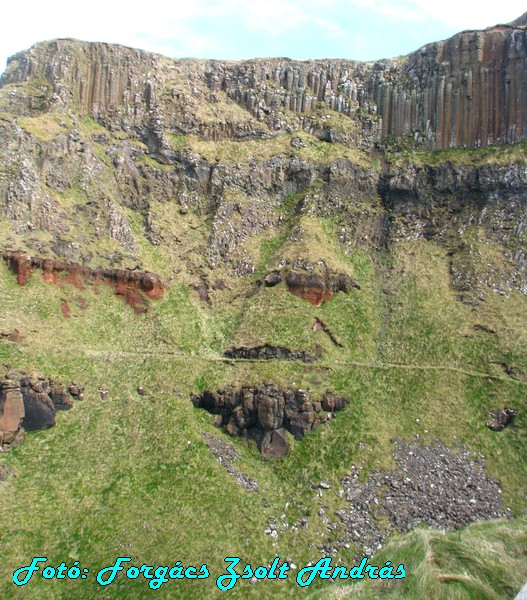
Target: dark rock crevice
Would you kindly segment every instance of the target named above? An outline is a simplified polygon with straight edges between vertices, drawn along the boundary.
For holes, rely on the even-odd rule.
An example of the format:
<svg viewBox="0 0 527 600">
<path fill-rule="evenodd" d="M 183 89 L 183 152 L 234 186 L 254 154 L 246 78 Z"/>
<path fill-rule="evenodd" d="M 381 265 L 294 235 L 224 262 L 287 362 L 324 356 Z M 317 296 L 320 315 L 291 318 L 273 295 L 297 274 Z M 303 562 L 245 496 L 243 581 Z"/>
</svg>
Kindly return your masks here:
<svg viewBox="0 0 527 600">
<path fill-rule="evenodd" d="M 323 331 L 330 339 L 334 346 L 341 348 L 344 346 L 339 342 L 330 329 L 321 319 L 315 318 L 314 323 L 313 321 L 312 329 L 314 332 L 319 331 Z"/>
</svg>

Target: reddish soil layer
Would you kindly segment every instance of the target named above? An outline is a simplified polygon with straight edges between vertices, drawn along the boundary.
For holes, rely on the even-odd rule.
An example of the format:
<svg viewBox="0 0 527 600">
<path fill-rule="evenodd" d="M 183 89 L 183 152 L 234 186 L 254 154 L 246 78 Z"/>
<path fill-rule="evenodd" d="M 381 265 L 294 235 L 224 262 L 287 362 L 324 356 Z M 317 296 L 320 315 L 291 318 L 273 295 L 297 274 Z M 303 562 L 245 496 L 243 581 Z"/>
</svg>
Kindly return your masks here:
<svg viewBox="0 0 527 600">
<path fill-rule="evenodd" d="M 344 274 L 318 273 L 301 273 L 289 272 L 286 277 L 286 283 L 290 292 L 294 295 L 308 301 L 316 307 L 320 307 L 324 301 L 330 301 L 334 293 L 341 291 L 348 294 L 353 288 L 360 289 L 358 282 L 349 276 Z"/>
<path fill-rule="evenodd" d="M 324 301 L 328 301 L 332 299 L 333 291 L 317 288 L 306 287 L 300 286 L 292 286 L 294 287 L 289 287 L 289 291 L 294 295 L 308 301 L 316 307 L 320 307 Z"/>
<path fill-rule="evenodd" d="M 83 291 L 89 282 L 96 287 L 101 282 L 113 287 L 116 295 L 123 297 L 127 304 L 131 306 L 138 315 L 148 310 L 148 299 L 161 299 L 165 286 L 159 275 L 148 272 L 123 269 L 109 269 L 99 268 L 95 269 L 74 263 L 69 263 L 46 258 L 30 257 L 23 252 L 15 252 L 15 253 L 2 256 L 12 271 L 16 274 L 18 285 L 25 285 L 32 271 L 38 269 L 42 270 L 44 282 L 51 284 L 68 283 Z M 70 311 L 67 303 L 63 303 L 62 310 L 64 316 L 69 316 Z"/>
</svg>

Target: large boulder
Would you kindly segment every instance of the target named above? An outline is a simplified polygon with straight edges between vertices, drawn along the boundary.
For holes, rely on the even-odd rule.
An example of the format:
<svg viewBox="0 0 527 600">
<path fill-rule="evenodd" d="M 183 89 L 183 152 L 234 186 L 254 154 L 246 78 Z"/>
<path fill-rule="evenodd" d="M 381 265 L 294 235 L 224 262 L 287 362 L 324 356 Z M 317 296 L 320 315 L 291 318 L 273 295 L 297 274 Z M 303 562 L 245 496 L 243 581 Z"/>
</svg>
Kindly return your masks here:
<svg viewBox="0 0 527 600">
<path fill-rule="evenodd" d="M 286 455 L 289 449 L 285 431 L 283 428 L 277 430 L 265 432 L 265 434 L 260 438 L 258 446 L 261 454 L 264 458 L 269 460 L 282 457 Z"/>
<path fill-rule="evenodd" d="M 23 422 L 24 428 L 29 431 L 49 428 L 55 424 L 55 407 L 52 400 L 46 391 L 48 386 L 47 383 L 40 378 L 37 379 L 33 378 L 23 378 L 20 383 L 24 403 L 25 415 Z"/>
<path fill-rule="evenodd" d="M 49 391 L 48 394 L 54 406 L 55 410 L 69 410 L 73 405 L 70 399 L 66 386 L 62 385 L 54 384 Z"/>
</svg>

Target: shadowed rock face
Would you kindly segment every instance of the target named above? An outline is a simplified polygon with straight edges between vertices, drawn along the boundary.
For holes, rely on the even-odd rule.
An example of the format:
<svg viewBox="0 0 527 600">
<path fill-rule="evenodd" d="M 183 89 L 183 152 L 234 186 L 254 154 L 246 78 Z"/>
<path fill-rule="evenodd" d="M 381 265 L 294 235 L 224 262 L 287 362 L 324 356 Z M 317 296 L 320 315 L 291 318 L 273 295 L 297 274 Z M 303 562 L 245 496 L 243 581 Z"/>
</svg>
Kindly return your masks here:
<svg viewBox="0 0 527 600">
<path fill-rule="evenodd" d="M 59 261 L 47 258 L 31 257 L 22 252 L 18 252 L 11 254 L 5 255 L 4 259 L 15 274 L 20 285 L 26 285 L 32 270 L 38 269 L 42 271 L 44 282 L 52 284 L 59 284 L 62 280 L 81 289 L 89 282 L 96 286 L 100 283 L 104 283 L 113 287 L 116 295 L 123 297 L 127 304 L 133 307 L 134 311 L 139 314 L 148 311 L 148 303 L 147 298 L 158 299 L 162 297 L 164 290 L 164 284 L 160 277 L 153 273 L 123 269 L 94 269 L 77 264 Z"/>
<path fill-rule="evenodd" d="M 319 402 L 310 400 L 308 391 L 300 389 L 283 390 L 270 384 L 259 387 L 243 387 L 238 390 L 205 391 L 200 395 L 194 394 L 191 398 L 195 407 L 204 409 L 213 414 L 219 415 L 215 422 L 216 426 L 224 426 L 230 436 L 248 436 L 256 439 L 261 453 L 266 459 L 277 458 L 286 454 L 288 450 L 288 445 L 285 430 L 289 431 L 297 440 L 301 440 L 305 434 L 330 419 L 332 414 L 340 410 L 347 404 L 348 400 L 328 390 Z"/>
<path fill-rule="evenodd" d="M 21 390 L 24 401 L 25 413 L 23 424 L 25 429 L 29 431 L 45 429 L 52 427 L 55 423 L 55 407 L 50 397 L 47 392 L 48 387 L 46 380 L 30 380 L 30 378 L 23 378 L 21 381 Z"/>
<path fill-rule="evenodd" d="M 52 380 L 45 377 L 42 375 L 34 374 L 29 377 L 22 377 L 19 382 L 25 409 L 25 415 L 23 423 L 25 429 L 29 431 L 44 429 L 51 427 L 55 424 L 55 415 L 57 410 L 69 410 L 73 405 L 71 401 L 72 397 L 78 399 L 79 395 L 71 392 L 63 385 L 56 383 Z"/>
</svg>

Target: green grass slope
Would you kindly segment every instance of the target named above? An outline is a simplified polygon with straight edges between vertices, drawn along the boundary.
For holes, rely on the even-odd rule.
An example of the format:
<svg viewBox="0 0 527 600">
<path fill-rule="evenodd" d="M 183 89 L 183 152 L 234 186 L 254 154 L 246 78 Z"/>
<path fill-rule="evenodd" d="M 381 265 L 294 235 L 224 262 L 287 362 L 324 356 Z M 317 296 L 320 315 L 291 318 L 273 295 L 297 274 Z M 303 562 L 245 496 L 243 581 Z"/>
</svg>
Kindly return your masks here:
<svg viewBox="0 0 527 600">
<path fill-rule="evenodd" d="M 133 565 L 207 565 L 211 576 L 203 581 L 172 580 L 153 593 L 162 598 L 220 597 L 215 579 L 225 571 L 225 556 L 239 556 L 243 564 L 266 565 L 277 555 L 302 567 L 320 556 L 316 546 L 328 536 L 318 511 L 324 505 L 328 515 L 344 505 L 338 480 L 355 464 L 367 471 L 392 466 L 392 441 L 396 438 L 465 443 L 471 451 L 486 456 L 486 472 L 500 482 L 505 504 L 511 508 L 517 520 L 476 525 L 448 535 L 422 530 L 399 537 L 383 550 L 379 560 L 406 563 L 408 576 L 402 584 L 356 587 L 318 581 L 300 590 L 293 571 L 285 581 L 238 582 L 229 597 L 292 597 L 318 595 L 418 598 L 492 598 L 511 593 L 527 576 L 525 555 L 527 475 L 527 315 L 524 297 L 514 291 L 507 297 L 491 294 L 478 309 L 460 303 L 450 286 L 447 251 L 430 241 L 402 241 L 387 258 L 356 249 L 348 256 L 338 247 L 324 242 L 332 223 L 313 218 L 308 234 L 314 254 L 319 243 L 335 266 L 358 277 L 362 287 L 316 308 L 287 292 L 284 284 L 244 296 L 234 282 L 207 306 L 184 284 L 174 283 L 146 315 L 136 315 L 107 287 L 78 289 L 68 285 L 46 285 L 35 271 L 26 287 L 20 287 L 3 262 L 0 266 L 0 331 L 18 328 L 24 338 L 19 344 L 0 339 L 0 364 L 12 365 L 19 371 L 39 371 L 67 382 L 75 379 L 86 387 L 85 400 L 58 416 L 55 428 L 27 435 L 23 445 L 0 457 L 0 462 L 15 474 L 0 482 L 2 550 L 0 589 L 4 597 L 47 598 L 148 598 L 148 581 L 120 576 L 109 586 L 99 587 L 94 578 L 98 570 L 112 564 L 117 556 L 131 556 Z M 331 387 L 351 400 L 333 421 L 291 445 L 288 456 L 273 462 L 263 462 L 254 444 L 230 439 L 212 426 L 213 417 L 191 405 L 190 392 L 230 385 L 257 384 L 271 380 L 282 386 L 308 387 L 315 397 Z M 322 359 L 313 365 L 286 361 L 224 360 L 224 349 L 240 344 L 267 343 L 311 351 L 318 343 L 323 349 Z M 50 565 L 79 563 L 90 571 L 86 580 L 47 580 L 38 575 L 19 589 L 10 582 L 14 569 L 29 564 L 33 556 L 46 556 Z M 259 483 L 258 492 L 248 492 L 214 459 L 201 434 L 213 434 L 233 443 L 241 457 L 235 467 Z M 499 434 L 484 427 L 490 410 L 505 405 L 518 409 L 515 424 Z M 264 531 L 277 518 L 292 524 L 307 515 L 310 527 L 280 532 L 276 540 Z M 343 347 L 336 347 L 323 331 L 312 331 L 315 317 L 322 319 Z M 145 263 L 157 263 L 162 273 L 169 260 L 158 249 Z M 310 484 L 325 478 L 333 485 L 321 495 Z M 288 248 L 278 245 L 265 248 L 267 262 Z M 340 552 L 341 564 L 353 565 L 354 547 Z M 60 308 L 62 300 L 70 305 L 72 317 L 63 318 Z M 108 399 L 101 401 L 97 387 L 109 389 Z M 506 373 L 502 365 L 514 365 L 513 376 Z M 139 384 L 147 390 L 144 396 L 137 394 Z"/>
</svg>

